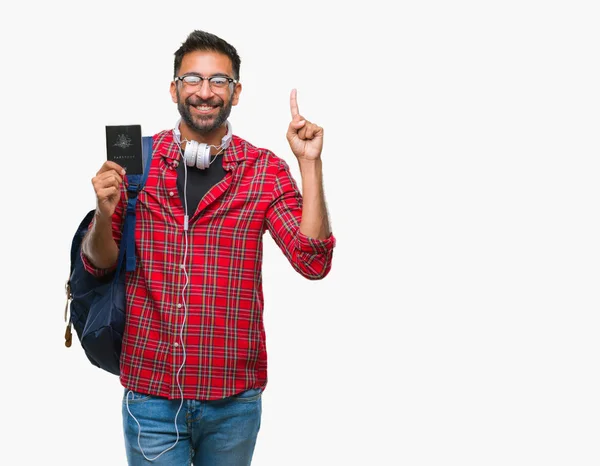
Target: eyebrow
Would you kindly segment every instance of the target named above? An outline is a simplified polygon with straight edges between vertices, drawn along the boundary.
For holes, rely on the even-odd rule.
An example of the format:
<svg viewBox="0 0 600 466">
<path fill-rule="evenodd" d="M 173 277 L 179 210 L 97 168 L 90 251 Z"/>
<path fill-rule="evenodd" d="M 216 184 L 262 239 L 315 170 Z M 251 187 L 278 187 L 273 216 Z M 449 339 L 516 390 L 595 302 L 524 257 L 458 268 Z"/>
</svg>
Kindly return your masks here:
<svg viewBox="0 0 600 466">
<path fill-rule="evenodd" d="M 201 74 L 196 72 L 189 72 L 182 75 L 180 76 L 193 76 L 206 77 Z M 230 77 L 228 74 L 224 73 L 216 73 L 209 76 L 207 77 Z"/>
</svg>

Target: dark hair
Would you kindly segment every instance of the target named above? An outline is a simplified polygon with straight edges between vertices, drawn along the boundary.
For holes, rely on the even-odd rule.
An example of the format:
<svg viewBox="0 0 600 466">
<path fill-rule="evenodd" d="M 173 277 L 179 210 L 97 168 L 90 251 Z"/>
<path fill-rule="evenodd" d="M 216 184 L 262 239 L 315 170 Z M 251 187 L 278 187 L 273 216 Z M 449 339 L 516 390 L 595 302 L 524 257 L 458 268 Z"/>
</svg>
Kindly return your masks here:
<svg viewBox="0 0 600 466">
<path fill-rule="evenodd" d="M 196 51 L 211 51 L 221 53 L 229 57 L 232 63 L 233 74 L 234 79 L 239 79 L 239 73 L 241 60 L 235 48 L 225 41 L 212 33 L 196 30 L 189 34 L 186 40 L 182 44 L 180 48 L 175 52 L 174 69 L 174 77 L 176 77 L 181 66 L 184 55 Z"/>
</svg>

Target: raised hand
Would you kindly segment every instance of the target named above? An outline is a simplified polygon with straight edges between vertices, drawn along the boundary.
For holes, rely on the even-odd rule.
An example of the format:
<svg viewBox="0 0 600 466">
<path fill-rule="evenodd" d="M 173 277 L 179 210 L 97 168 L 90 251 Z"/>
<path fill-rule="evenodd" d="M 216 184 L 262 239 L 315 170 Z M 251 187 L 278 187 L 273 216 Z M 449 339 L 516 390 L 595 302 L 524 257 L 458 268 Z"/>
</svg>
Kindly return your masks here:
<svg viewBox="0 0 600 466">
<path fill-rule="evenodd" d="M 116 207 L 120 199 L 121 185 L 123 181 L 123 177 L 125 170 L 119 165 L 111 161 L 106 161 L 96 175 L 92 180 L 97 199 L 97 213 L 106 218 L 110 218 L 114 212 Z"/>
<path fill-rule="evenodd" d="M 323 128 L 303 118 L 299 112 L 297 100 L 297 90 L 293 89 L 290 96 L 290 107 L 292 119 L 288 128 L 286 137 L 293 153 L 300 161 L 305 160 L 316 160 L 320 158 L 323 144 Z"/>
</svg>

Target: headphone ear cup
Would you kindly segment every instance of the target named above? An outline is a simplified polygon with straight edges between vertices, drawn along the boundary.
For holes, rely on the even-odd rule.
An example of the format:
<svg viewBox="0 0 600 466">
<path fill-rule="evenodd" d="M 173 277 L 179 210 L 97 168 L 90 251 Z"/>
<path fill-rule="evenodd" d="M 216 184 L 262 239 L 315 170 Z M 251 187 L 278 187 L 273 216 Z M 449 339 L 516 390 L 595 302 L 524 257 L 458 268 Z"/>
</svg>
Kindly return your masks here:
<svg viewBox="0 0 600 466">
<path fill-rule="evenodd" d="M 195 167 L 199 169 L 206 169 L 210 166 L 211 158 L 210 152 L 212 147 L 204 143 L 199 143 L 196 141 L 191 140 L 186 142 L 186 147 L 184 153 L 184 157 L 186 165 L 191 167 Z"/>
<path fill-rule="evenodd" d="M 198 149 L 198 143 L 195 141 L 187 141 L 185 150 L 184 157 L 186 165 L 192 167 L 196 165 L 196 156 Z"/>
<path fill-rule="evenodd" d="M 199 169 L 207 169 L 210 165 L 210 146 L 204 143 L 200 143 L 198 146 L 196 161 L 196 167 Z"/>
</svg>

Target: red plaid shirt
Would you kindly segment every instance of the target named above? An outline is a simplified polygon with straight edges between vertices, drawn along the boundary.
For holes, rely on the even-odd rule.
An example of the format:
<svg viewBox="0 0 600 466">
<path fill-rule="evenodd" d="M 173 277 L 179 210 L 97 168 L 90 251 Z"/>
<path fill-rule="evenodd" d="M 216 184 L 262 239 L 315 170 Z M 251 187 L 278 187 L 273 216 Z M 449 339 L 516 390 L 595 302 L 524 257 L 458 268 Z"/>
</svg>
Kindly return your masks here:
<svg viewBox="0 0 600 466">
<path fill-rule="evenodd" d="M 267 358 L 263 320 L 262 265 L 263 234 L 267 229 L 297 272 L 310 279 L 324 278 L 330 270 L 335 239 L 332 235 L 324 240 L 311 239 L 299 232 L 302 209 L 302 198 L 285 162 L 266 149 L 258 149 L 235 135 L 223 156 L 224 179 L 211 188 L 201 201 L 195 214 L 190 216 L 186 242 L 184 231 L 184 209 L 177 190 L 177 169 L 181 154 L 169 130 L 153 136 L 153 156 L 147 183 L 139 195 L 136 210 L 136 271 L 127 274 L 127 317 L 121 357 L 121 382 L 123 386 L 139 392 L 175 399 L 181 397 L 176 378 L 177 372 L 185 399 L 213 400 L 229 396 L 251 388 L 265 388 L 267 381 Z M 119 243 L 125 202 L 123 186 L 122 198 L 112 219 L 113 237 Z M 95 267 L 82 255 L 87 270 L 97 275 L 107 272 Z"/>
</svg>

